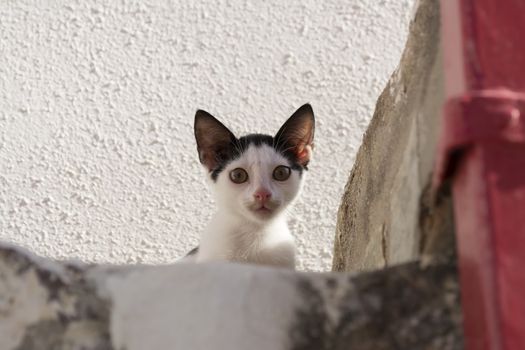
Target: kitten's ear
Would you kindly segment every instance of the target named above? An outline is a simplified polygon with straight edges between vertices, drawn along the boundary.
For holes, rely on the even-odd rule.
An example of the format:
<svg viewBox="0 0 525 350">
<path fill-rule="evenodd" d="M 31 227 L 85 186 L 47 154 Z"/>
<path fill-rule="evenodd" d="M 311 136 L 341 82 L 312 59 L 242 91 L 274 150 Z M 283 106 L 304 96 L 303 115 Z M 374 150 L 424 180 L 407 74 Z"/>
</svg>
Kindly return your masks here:
<svg viewBox="0 0 525 350">
<path fill-rule="evenodd" d="M 207 112 L 202 110 L 198 110 L 195 115 L 194 130 L 200 162 L 207 167 L 208 170 L 211 171 L 216 168 L 219 164 L 230 156 L 235 142 L 236 138 L 232 132 L 213 116 Z"/>
<path fill-rule="evenodd" d="M 294 154 L 299 164 L 306 167 L 311 158 L 312 153 L 315 127 L 315 120 L 312 108 L 309 104 L 305 104 L 298 109 L 283 125 L 277 133 L 275 137 L 276 142 L 279 149 L 290 151 Z"/>
</svg>

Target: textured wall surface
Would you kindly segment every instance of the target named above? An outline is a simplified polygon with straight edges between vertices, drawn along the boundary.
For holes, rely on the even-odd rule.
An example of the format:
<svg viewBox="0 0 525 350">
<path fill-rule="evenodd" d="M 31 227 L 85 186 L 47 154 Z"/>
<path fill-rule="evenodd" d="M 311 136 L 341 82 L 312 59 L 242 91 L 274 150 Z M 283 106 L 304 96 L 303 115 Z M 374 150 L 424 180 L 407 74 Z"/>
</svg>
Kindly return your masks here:
<svg viewBox="0 0 525 350">
<path fill-rule="evenodd" d="M 399 60 L 405 37 L 413 0 L 289 1 L 178 1 L 136 1 L 104 2 L 92 1 L 4 1 L 0 6 L 0 238 L 29 247 L 40 254 L 57 258 L 79 258 L 90 261 L 166 263 L 174 260 L 196 244 L 198 236 L 213 208 L 196 155 L 192 126 L 194 111 L 200 107 L 220 117 L 237 132 L 274 132 L 301 103 L 311 102 L 317 115 L 316 153 L 303 195 L 297 204 L 291 225 L 299 244 L 299 268 L 311 270 L 329 270 L 337 212 L 343 188 L 378 95 Z"/>
</svg>

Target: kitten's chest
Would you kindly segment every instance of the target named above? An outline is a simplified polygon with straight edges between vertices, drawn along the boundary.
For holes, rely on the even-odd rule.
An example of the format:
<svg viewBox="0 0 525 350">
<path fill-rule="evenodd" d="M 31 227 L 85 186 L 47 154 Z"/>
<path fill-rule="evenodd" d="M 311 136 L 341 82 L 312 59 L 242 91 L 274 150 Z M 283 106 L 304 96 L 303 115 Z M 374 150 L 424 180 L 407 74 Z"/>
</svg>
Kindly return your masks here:
<svg viewBox="0 0 525 350">
<path fill-rule="evenodd" d="M 240 261 L 244 260 L 251 261 L 255 260 L 261 253 L 265 249 L 270 246 L 270 238 L 271 232 L 232 232 L 229 236 L 228 244 L 230 253 L 229 258 L 233 260 Z"/>
<path fill-rule="evenodd" d="M 250 229 L 249 227 L 241 228 L 231 228 L 228 230 L 212 232 L 207 232 L 201 243 L 200 261 L 212 261 L 223 260 L 239 262 L 288 267 L 294 268 L 295 262 L 295 247 L 294 240 L 290 233 L 286 224 L 282 225 L 274 225 L 257 230 Z"/>
<path fill-rule="evenodd" d="M 255 235 L 251 234 L 247 234 L 242 236 L 238 236 L 230 242 L 231 246 L 229 260 L 233 261 L 268 265 L 289 267 L 294 268 L 295 264 L 295 246 L 293 238 L 287 228 L 269 232 L 259 233 Z"/>
<path fill-rule="evenodd" d="M 230 232 L 224 236 L 227 237 L 228 243 L 232 252 L 232 257 L 236 256 L 240 257 L 257 255 L 260 251 L 265 249 L 280 241 L 287 240 L 290 234 L 287 226 L 282 224 L 274 225 L 258 229 L 256 229 L 249 227 L 232 228 Z"/>
</svg>

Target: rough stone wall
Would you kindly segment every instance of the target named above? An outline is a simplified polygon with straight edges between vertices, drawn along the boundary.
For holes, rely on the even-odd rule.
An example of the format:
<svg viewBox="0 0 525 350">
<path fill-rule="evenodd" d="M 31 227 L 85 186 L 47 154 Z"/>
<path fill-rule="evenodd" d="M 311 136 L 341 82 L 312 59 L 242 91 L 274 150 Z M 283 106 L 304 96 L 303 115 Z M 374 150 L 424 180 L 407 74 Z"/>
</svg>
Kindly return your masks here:
<svg viewBox="0 0 525 350">
<path fill-rule="evenodd" d="M 214 349 L 293 350 L 374 349 L 449 350 L 462 349 L 461 318 L 456 270 L 452 263 L 421 267 L 417 262 L 380 271 L 353 276 L 339 273 L 299 273 L 287 270 L 235 264 L 180 264 L 156 267 L 141 266 L 111 267 L 58 263 L 42 259 L 15 248 L 0 245 L 0 350 L 150 350 L 181 349 L 204 350 Z"/>
<path fill-rule="evenodd" d="M 373 118 L 365 135 L 347 184 L 338 215 L 334 251 L 333 269 L 337 271 L 357 271 L 378 268 L 415 259 L 423 251 L 429 254 L 433 252 L 441 253 L 445 249 L 451 250 L 452 224 L 452 213 L 448 199 L 437 201 L 437 196 L 431 192 L 429 185 L 433 163 L 442 103 L 442 71 L 439 40 L 439 0 L 421 0 L 410 28 L 410 34 L 400 64 L 379 98 Z M 443 239 L 450 243 L 441 248 L 433 248 L 441 245 Z"/>
<path fill-rule="evenodd" d="M 38 258 L 27 252 L 22 251 L 14 247 L 0 246 L 0 350 L 47 350 L 51 349 L 78 350 L 99 350 L 112 349 L 109 331 L 109 304 L 97 295 L 96 287 L 88 279 L 86 274 L 87 266 L 61 264 L 51 261 Z"/>
</svg>

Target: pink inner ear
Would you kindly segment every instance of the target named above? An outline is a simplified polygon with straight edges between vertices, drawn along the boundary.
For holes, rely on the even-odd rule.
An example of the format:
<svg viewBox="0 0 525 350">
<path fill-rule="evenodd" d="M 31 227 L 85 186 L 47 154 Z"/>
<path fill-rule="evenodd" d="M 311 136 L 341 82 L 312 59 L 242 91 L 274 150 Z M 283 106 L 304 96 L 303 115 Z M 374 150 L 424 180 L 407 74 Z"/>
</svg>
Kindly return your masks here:
<svg viewBox="0 0 525 350">
<path fill-rule="evenodd" d="M 309 162 L 311 154 L 311 147 L 307 145 L 301 144 L 299 144 L 296 150 L 296 155 L 298 159 L 298 161 L 302 164 Z"/>
<path fill-rule="evenodd" d="M 307 158 L 308 154 L 308 152 L 307 151 L 303 149 L 303 150 L 298 153 L 297 157 L 301 160 Z"/>
</svg>

